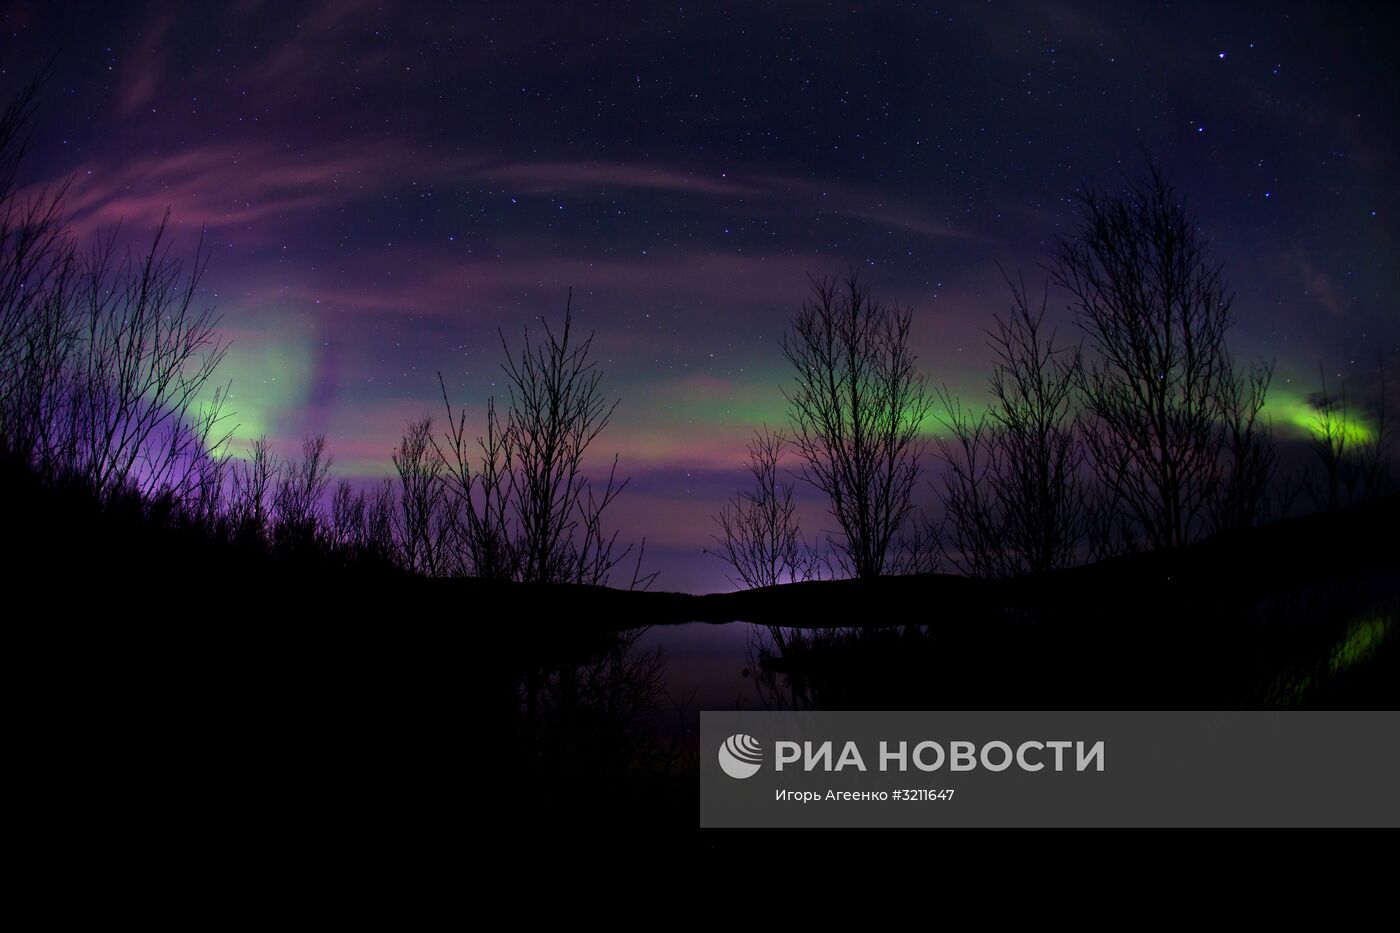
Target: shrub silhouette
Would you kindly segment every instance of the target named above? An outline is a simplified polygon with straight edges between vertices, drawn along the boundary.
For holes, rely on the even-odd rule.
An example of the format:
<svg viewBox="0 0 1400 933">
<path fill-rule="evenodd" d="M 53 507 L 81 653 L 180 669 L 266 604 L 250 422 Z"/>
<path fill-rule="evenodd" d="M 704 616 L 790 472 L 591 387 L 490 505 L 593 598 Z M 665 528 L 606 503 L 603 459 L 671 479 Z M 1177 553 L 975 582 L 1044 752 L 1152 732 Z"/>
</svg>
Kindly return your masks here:
<svg viewBox="0 0 1400 933">
<path fill-rule="evenodd" d="M 141 254 L 117 250 L 118 229 L 98 235 L 86 250 L 79 247 L 64 218 L 65 184 L 24 195 L 18 181 L 39 84 L 23 90 L 0 116 L 0 444 L 6 453 L 50 478 L 81 479 L 100 499 L 128 493 L 180 501 L 182 507 L 209 496 L 206 455 L 228 440 L 221 432 L 223 393 L 215 393 L 212 407 L 197 404 L 227 350 L 214 310 L 195 305 L 195 291 L 208 262 L 201 242 L 188 268 L 171 255 L 167 238 L 168 213 Z"/>
<path fill-rule="evenodd" d="M 712 536 L 716 550 L 712 551 L 732 567 L 737 578 L 731 577 L 731 583 L 744 588 L 753 588 L 819 578 L 820 566 L 802 534 L 796 512 L 793 484 L 780 476 L 780 462 L 789 443 L 784 433 L 765 428 L 755 431 L 748 445 L 748 468 L 754 479 L 752 490 L 737 492 L 713 518 L 719 533 Z"/>
</svg>

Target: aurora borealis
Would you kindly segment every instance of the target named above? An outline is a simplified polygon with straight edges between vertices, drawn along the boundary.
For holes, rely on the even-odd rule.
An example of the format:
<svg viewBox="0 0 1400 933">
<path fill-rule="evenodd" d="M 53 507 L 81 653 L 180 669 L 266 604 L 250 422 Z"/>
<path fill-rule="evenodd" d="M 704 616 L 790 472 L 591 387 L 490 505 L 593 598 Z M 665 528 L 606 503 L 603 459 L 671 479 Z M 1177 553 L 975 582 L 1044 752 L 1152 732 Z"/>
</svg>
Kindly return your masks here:
<svg viewBox="0 0 1400 933">
<path fill-rule="evenodd" d="M 615 449 L 632 484 L 617 505 L 625 537 L 646 537 L 665 589 L 715 589 L 724 567 L 701 556 L 713 513 L 739 482 L 749 430 L 783 422 L 781 332 L 815 276 L 858 268 L 882 298 L 915 309 L 915 346 L 932 381 L 977 404 L 989 365 L 982 331 L 1008 302 L 998 263 L 1036 283 L 1052 237 L 1073 228 L 1072 189 L 1083 180 L 1110 184 L 1149 152 L 1163 160 L 1206 230 L 1236 292 L 1235 353 L 1278 361 L 1269 411 L 1282 437 L 1306 435 L 1321 371 L 1360 405 L 1372 394 L 1378 358 L 1400 373 L 1397 132 L 1400 89 L 1387 75 L 1399 35 L 1383 5 L 982 3 L 926 4 L 480 4 L 276 3 L 245 0 L 218 5 L 5 3 L 0 9 L 0 78 L 8 92 L 52 62 L 27 172 L 35 184 L 71 179 L 68 204 L 78 228 L 89 232 L 120 222 L 131 237 L 144 238 L 168 208 L 182 250 L 204 229 L 211 259 L 202 297 L 220 310 L 232 346 L 218 382 L 231 382 L 241 443 L 264 432 L 289 453 L 304 433 L 325 432 L 341 476 L 382 476 L 406 419 L 441 409 L 436 373 L 477 412 L 497 385 L 500 327 L 513 342 L 526 324 L 561 316 L 570 287 L 578 324 L 593 331 L 606 391 L 622 404 L 597 449 L 602 467 Z M 1053 292 L 1051 310 L 1063 335 L 1073 332 Z"/>
</svg>

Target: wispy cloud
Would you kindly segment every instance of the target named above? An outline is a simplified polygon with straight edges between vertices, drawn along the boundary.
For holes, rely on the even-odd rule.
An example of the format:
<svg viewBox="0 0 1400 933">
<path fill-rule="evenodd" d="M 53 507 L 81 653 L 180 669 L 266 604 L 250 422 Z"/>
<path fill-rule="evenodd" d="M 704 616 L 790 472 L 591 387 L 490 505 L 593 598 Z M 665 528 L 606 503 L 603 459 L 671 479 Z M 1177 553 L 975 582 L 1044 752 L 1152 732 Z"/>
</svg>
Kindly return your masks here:
<svg viewBox="0 0 1400 933">
<path fill-rule="evenodd" d="M 1299 247 L 1287 253 L 1282 260 L 1282 265 L 1289 270 L 1302 287 L 1304 294 L 1308 295 L 1333 317 L 1346 317 L 1349 300 L 1333 278 L 1315 264 L 1305 249 Z"/>
<path fill-rule="evenodd" d="M 727 174 L 711 175 L 692 173 L 665 167 L 631 163 L 555 162 L 523 162 L 498 166 L 481 172 L 481 177 L 493 181 L 520 186 L 523 191 L 543 195 L 575 195 L 604 194 L 611 190 L 661 191 L 723 197 L 744 197 L 762 193 L 759 189 L 728 179 Z"/>
<path fill-rule="evenodd" d="M 458 258 L 422 251 L 412 256 L 390 253 L 358 257 L 352 262 L 327 266 L 289 282 L 267 279 L 243 287 L 244 300 L 254 303 L 295 303 L 318 306 L 333 314 L 459 316 L 514 305 L 523 294 L 544 292 L 562 298 L 568 289 L 593 292 L 604 299 L 611 295 L 626 295 L 634 308 L 666 296 L 682 296 L 690 303 L 716 308 L 777 301 L 785 304 L 805 289 L 809 271 L 822 268 L 820 258 L 806 255 L 761 256 L 698 250 L 651 257 L 597 258 L 542 255 L 507 259 Z"/>
<path fill-rule="evenodd" d="M 176 227 L 249 228 L 254 224 L 271 225 L 260 233 L 274 236 L 302 214 L 416 184 L 509 190 L 513 196 L 585 199 L 666 193 L 703 200 L 706 209 L 729 214 L 759 211 L 793 214 L 827 222 L 849 220 L 922 236 L 980 241 L 983 236 L 957 227 L 928 208 L 858 187 L 771 176 L 736 177 L 732 174 L 695 172 L 658 164 L 578 161 L 490 162 L 485 157 L 426 155 L 409 141 L 384 139 L 307 147 L 300 151 L 258 143 L 204 145 L 117 161 L 95 161 L 76 168 L 68 204 L 78 229 L 88 230 L 123 222 L 138 229 L 155 225 L 169 208 Z"/>
<path fill-rule="evenodd" d="M 762 173 L 687 171 L 670 167 L 639 163 L 582 161 L 512 162 L 479 170 L 477 177 L 496 184 L 517 186 L 521 195 L 586 198 L 612 196 L 628 192 L 668 193 L 709 198 L 715 208 L 744 211 L 781 209 L 805 212 L 815 217 L 844 218 L 920 236 L 982 241 L 988 238 L 952 224 L 946 217 L 940 222 L 934 209 L 859 186 Z"/>
<path fill-rule="evenodd" d="M 117 113 L 124 118 L 150 105 L 164 89 L 166 73 L 165 39 L 177 20 L 171 12 L 166 11 L 152 18 L 141 32 L 133 48 L 134 52 L 123 72 L 117 100 Z"/>
<path fill-rule="evenodd" d="M 97 162 L 81 166 L 74 172 L 67 205 L 80 232 L 121 222 L 140 228 L 154 226 L 169 208 L 173 225 L 216 229 L 272 221 L 289 221 L 305 211 L 339 205 L 418 177 L 438 177 L 462 166 L 456 159 L 421 163 L 411 147 L 392 140 L 320 147 L 305 153 L 264 144 L 199 146 L 117 162 Z"/>
</svg>

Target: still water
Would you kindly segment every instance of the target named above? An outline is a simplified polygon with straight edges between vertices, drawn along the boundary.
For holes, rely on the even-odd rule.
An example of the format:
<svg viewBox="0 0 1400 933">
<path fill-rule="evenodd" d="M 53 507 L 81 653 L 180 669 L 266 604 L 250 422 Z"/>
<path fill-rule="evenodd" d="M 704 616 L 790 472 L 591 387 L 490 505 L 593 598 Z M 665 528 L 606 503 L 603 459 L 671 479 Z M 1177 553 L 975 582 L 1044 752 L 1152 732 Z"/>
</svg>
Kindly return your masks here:
<svg viewBox="0 0 1400 933">
<path fill-rule="evenodd" d="M 546 734 L 569 742 L 570 751 L 602 734 L 631 742 L 644 733 L 665 737 L 694 734 L 701 711 L 745 709 L 1100 709 L 1318 707 L 1371 708 L 1394 701 L 1396 652 L 1386 649 L 1400 624 L 1393 583 L 1380 597 L 1358 588 L 1300 605 L 1276 602 L 1153 619 L 1143 606 L 1123 625 L 1114 618 L 1064 616 L 1047 622 L 993 615 L 920 624 L 897 623 L 857 628 L 809 629 L 776 628 L 740 622 L 664 624 L 618 633 L 601 632 L 573 642 L 545 641 L 521 658 L 519 698 L 524 731 L 534 743 Z"/>
<path fill-rule="evenodd" d="M 699 710 L 761 709 L 766 707 L 753 673 L 758 654 L 772 643 L 768 628 L 745 623 L 712 624 L 697 622 L 688 624 L 654 626 L 641 632 L 636 646 L 638 651 L 653 654 L 658 653 L 663 666 L 662 683 L 666 702 L 686 713 L 686 718 L 697 723 Z"/>
</svg>

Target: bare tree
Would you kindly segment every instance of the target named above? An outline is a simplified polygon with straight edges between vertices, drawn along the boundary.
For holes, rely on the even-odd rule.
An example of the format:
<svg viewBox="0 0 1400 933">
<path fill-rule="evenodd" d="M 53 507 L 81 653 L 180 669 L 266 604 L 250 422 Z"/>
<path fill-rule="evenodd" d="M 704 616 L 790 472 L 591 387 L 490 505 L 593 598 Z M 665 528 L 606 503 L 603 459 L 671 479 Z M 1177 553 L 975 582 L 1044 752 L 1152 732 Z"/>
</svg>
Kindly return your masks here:
<svg viewBox="0 0 1400 933">
<path fill-rule="evenodd" d="M 454 410 L 447 393 L 445 382 L 439 373 L 448 425 L 441 442 L 433 439 L 439 458 L 445 465 L 445 483 L 450 490 L 462 520 L 458 543 L 463 552 L 461 561 L 467 573 L 487 579 L 507 580 L 516 579 L 519 565 L 512 529 L 511 476 L 513 472 L 513 445 L 509 428 L 499 418 L 493 400 L 487 402 L 485 433 L 469 442 L 465 410 Z"/>
<path fill-rule="evenodd" d="M 831 541 L 844 571 L 863 579 L 890 571 L 892 547 L 914 511 L 913 491 L 919 477 L 925 444 L 920 431 L 931 404 L 925 377 L 917 373 L 909 342 L 912 311 L 891 308 L 873 298 L 854 271 L 840 284 L 831 279 L 812 280 L 812 298 L 805 303 L 782 342 L 785 356 L 797 372 L 794 384 L 784 389 L 792 425 L 792 445 L 803 461 L 802 476 L 829 498 L 830 513 L 839 525 L 839 539 Z"/>
<path fill-rule="evenodd" d="M 253 441 L 247 460 L 237 460 L 232 469 L 232 483 L 230 518 L 236 535 L 241 538 L 262 539 L 270 529 L 272 497 L 277 486 L 280 467 L 273 455 L 270 442 L 265 434 Z"/>
<path fill-rule="evenodd" d="M 215 391 L 212 404 L 200 404 L 202 393 L 226 351 L 212 310 L 194 307 L 195 293 L 207 261 L 200 243 L 187 274 L 169 251 L 164 220 L 144 254 L 118 253 L 115 228 L 80 252 L 64 217 L 65 184 L 26 192 L 18 177 L 42 78 L 22 90 L 0 114 L 0 448 L 45 476 L 82 480 L 100 497 L 129 493 L 207 515 L 223 471 L 215 452 L 228 438 L 221 409 L 227 392 Z"/>
<path fill-rule="evenodd" d="M 301 460 L 286 462 L 280 471 L 273 498 L 274 528 L 274 543 L 282 549 L 315 549 L 320 543 L 324 522 L 321 503 L 330 480 L 331 459 L 326 452 L 325 435 L 317 435 L 304 440 Z"/>
<path fill-rule="evenodd" d="M 583 469 L 585 452 L 610 421 L 618 403 L 606 400 L 600 389 L 601 373 L 590 358 L 592 335 L 576 342 L 572 332 L 571 299 L 558 334 L 545 323 L 543 341 L 533 341 L 527 328 L 521 352 L 513 355 L 502 336 L 510 399 L 508 430 L 513 468 L 508 478 L 517 525 L 516 545 L 520 578 L 529 581 L 556 581 L 601 582 L 598 572 L 582 577 L 584 568 L 597 569 L 598 552 L 610 543 L 589 533 L 576 541 L 575 530 L 596 528 L 596 520 L 621 490 L 612 473 L 600 493 L 595 496 Z"/>
<path fill-rule="evenodd" d="M 941 494 L 944 510 L 944 549 L 956 567 L 969 576 L 991 578 L 1006 576 L 1003 546 L 1001 504 L 994 493 L 991 472 L 996 466 L 994 455 L 996 451 L 989 416 L 984 412 L 973 413 L 945 388 L 937 393 L 942 413 L 937 417 L 949 434 L 937 440 L 938 454 L 945 464 Z"/>
<path fill-rule="evenodd" d="M 738 587 L 753 588 L 818 578 L 819 562 L 803 537 L 796 512 L 793 484 L 782 477 L 780 465 L 788 443 L 783 431 L 770 431 L 766 426 L 755 432 L 748 446 L 748 468 L 753 478 L 754 487 L 733 496 L 714 518 L 719 533 L 712 536 L 716 549 L 711 551 L 732 566 L 737 579 L 730 579 Z"/>
<path fill-rule="evenodd" d="M 58 432 L 66 378 L 73 359 L 77 334 L 73 298 L 77 285 L 78 255 L 63 219 L 65 184 L 35 190 L 26 188 L 20 179 L 21 167 L 29 149 L 28 136 L 43 78 L 24 87 L 0 113 L 0 451 L 48 472 L 70 436 Z"/>
<path fill-rule="evenodd" d="M 361 553 L 366 547 L 366 520 L 367 504 L 364 490 L 357 492 L 347 480 L 341 479 L 336 484 L 331 498 L 330 517 L 330 540 L 335 547 Z"/>
<path fill-rule="evenodd" d="M 1309 445 L 1322 468 L 1321 483 L 1310 485 L 1309 490 L 1316 507 L 1332 510 L 1370 500 L 1393 491 L 1392 434 L 1387 397 L 1387 383 L 1384 359 L 1378 361 L 1379 384 L 1371 420 L 1363 418 L 1349 400 L 1345 381 L 1333 393 L 1328 390 L 1326 378 L 1319 367 L 1320 391 L 1311 398 L 1315 414 L 1310 425 Z"/>
<path fill-rule="evenodd" d="M 613 570 L 632 552 L 631 546 L 618 550 L 617 533 L 605 530 L 604 516 L 628 482 L 617 477 L 618 460 L 615 455 L 605 480 L 593 482 L 584 468 L 587 451 L 609 423 L 618 403 L 606 399 L 601 389 L 601 374 L 592 358 L 592 334 L 580 340 L 573 332 L 571 292 L 560 331 L 544 323 L 542 339 L 526 329 L 521 349 L 514 353 L 501 333 L 509 405 L 502 419 L 492 400 L 488 403 L 486 433 L 469 442 L 464 410 L 454 411 L 443 390 L 449 425 L 441 441 L 434 440 L 460 515 L 465 568 L 479 576 L 508 577 L 525 582 L 607 583 Z M 632 588 L 646 587 L 654 576 L 640 574 L 644 542 L 631 581 Z"/>
<path fill-rule="evenodd" d="M 188 276 L 165 244 L 166 222 L 162 221 L 145 256 L 128 253 L 117 259 L 115 230 L 97 243 L 84 260 L 81 323 L 75 428 L 78 470 L 100 496 L 133 483 L 139 492 L 149 495 L 169 482 L 183 449 L 170 444 L 170 432 L 180 433 L 205 386 L 226 353 L 227 344 L 217 333 L 218 320 L 212 309 L 198 309 L 194 303 L 197 286 L 208 261 L 200 247 Z"/>
<path fill-rule="evenodd" d="M 1224 280 L 1221 265 L 1211 260 L 1196 219 L 1182 208 L 1178 194 L 1155 164 L 1145 177 L 1130 181 L 1122 192 L 1108 195 L 1087 185 L 1078 194 L 1083 220 L 1075 237 L 1058 239 L 1052 271 L 1055 281 L 1072 295 L 1072 306 L 1093 350 L 1074 371 L 1087 421 L 1084 435 L 1093 465 L 1121 530 L 1155 548 L 1179 546 L 1197 538 L 1209 525 L 1209 513 L 1227 476 L 1227 425 L 1240 416 L 1238 382 L 1224 338 L 1233 321 L 1232 296 Z"/>
<path fill-rule="evenodd" d="M 995 364 L 989 382 L 991 405 L 977 416 L 962 407 L 945 389 L 939 395 L 945 415 L 940 418 L 951 436 L 937 442 L 946 466 L 943 494 L 950 557 L 969 575 L 988 577 L 1006 577 L 1061 568 L 1075 563 L 1088 533 L 1088 492 L 1081 470 L 1083 456 L 1074 404 L 1073 360 L 1070 348 L 1056 346 L 1054 335 L 1043 332 L 1048 290 L 1035 308 L 1029 302 L 1024 282 L 1006 278 L 1014 302 L 1009 316 L 995 316 L 995 327 L 988 333 Z"/>
<path fill-rule="evenodd" d="M 429 416 L 410 422 L 392 457 L 400 482 L 400 502 L 398 534 L 403 564 L 412 571 L 434 576 L 440 572 L 443 557 L 445 517 L 443 513 L 444 490 L 442 480 L 444 464 L 433 442 L 432 421 Z"/>
<path fill-rule="evenodd" d="M 196 296 L 208 261 L 201 241 L 188 265 L 172 256 L 167 213 L 144 250 L 119 248 L 119 228 L 98 235 L 87 250 L 79 250 L 64 215 L 64 185 L 29 191 L 18 181 L 38 89 L 36 81 L 0 112 L 0 454 L 19 461 L 43 479 L 81 482 L 104 503 L 139 503 L 147 519 L 200 525 L 212 533 L 231 532 L 236 540 L 283 549 L 310 545 L 317 554 L 338 542 L 387 553 L 392 535 L 383 489 L 372 498 L 336 491 L 331 537 L 321 501 L 328 485 L 330 462 L 323 437 L 307 440 L 301 461 L 278 463 L 265 436 L 255 442 L 248 462 L 228 458 L 228 385 L 215 387 L 210 382 L 229 345 L 218 334 L 214 310 L 197 306 Z"/>
<path fill-rule="evenodd" d="M 391 561 L 395 554 L 395 545 L 393 533 L 394 499 L 391 481 L 386 478 L 365 495 L 364 536 L 365 547 L 367 555 L 384 561 Z"/>
<path fill-rule="evenodd" d="M 188 428 L 189 442 L 180 441 L 185 459 L 185 465 L 177 471 L 177 478 L 172 490 L 190 517 L 211 530 L 223 520 L 229 504 L 226 498 L 233 462 L 227 453 L 235 430 L 225 424 L 230 416 L 224 409 L 230 386 L 226 384 L 215 391 L 212 400 L 192 416 Z M 172 439 L 180 438 L 178 432 L 171 432 Z"/>
<path fill-rule="evenodd" d="M 1278 455 L 1273 439 L 1271 426 L 1263 415 L 1268 387 L 1272 381 L 1273 365 L 1253 361 L 1242 368 L 1227 362 L 1227 376 L 1222 386 L 1224 445 L 1227 469 L 1209 505 L 1212 529 L 1216 531 L 1251 527 L 1271 517 L 1271 496 L 1278 473 Z"/>
</svg>

